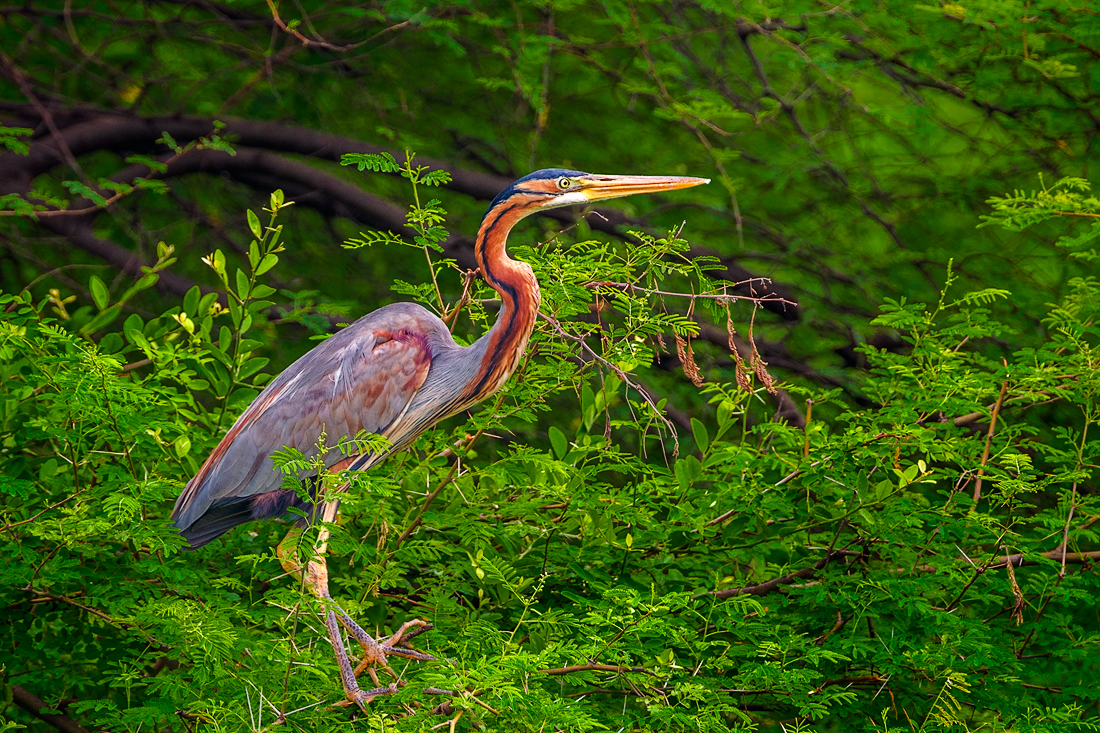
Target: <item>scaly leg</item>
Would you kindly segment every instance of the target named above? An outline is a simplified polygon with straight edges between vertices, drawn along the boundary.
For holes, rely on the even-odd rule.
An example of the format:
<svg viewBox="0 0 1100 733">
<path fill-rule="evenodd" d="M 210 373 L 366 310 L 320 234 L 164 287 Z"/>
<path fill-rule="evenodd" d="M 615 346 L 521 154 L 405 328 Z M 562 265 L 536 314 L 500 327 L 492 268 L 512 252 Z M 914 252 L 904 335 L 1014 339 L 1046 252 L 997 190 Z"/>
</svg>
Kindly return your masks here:
<svg viewBox="0 0 1100 733">
<path fill-rule="evenodd" d="M 393 635 L 380 644 L 364 630 L 334 602 L 329 592 L 327 566 L 324 559 L 329 533 L 322 525 L 313 557 L 307 564 L 304 573 L 306 585 L 323 601 L 325 625 L 340 668 L 341 680 L 347 700 L 363 709 L 376 696 L 397 692 L 396 683 L 381 687 L 375 667 L 382 666 L 397 682 L 398 676 L 388 664 L 387 655 L 434 662 L 436 658 L 413 649 L 398 647 L 402 637 L 410 628 L 425 626 L 426 622 L 419 620 L 407 622 Z M 296 553 L 301 528 L 293 528 L 279 545 L 276 552 L 284 569 L 289 573 L 301 577 L 303 570 Z M 351 666 L 340 631 L 339 625 L 344 626 L 363 649 L 363 658 L 355 670 Z M 325 504 L 322 521 L 330 525 L 335 519 L 339 502 L 333 501 Z M 365 669 L 377 687 L 369 690 L 360 689 L 356 677 Z"/>
</svg>

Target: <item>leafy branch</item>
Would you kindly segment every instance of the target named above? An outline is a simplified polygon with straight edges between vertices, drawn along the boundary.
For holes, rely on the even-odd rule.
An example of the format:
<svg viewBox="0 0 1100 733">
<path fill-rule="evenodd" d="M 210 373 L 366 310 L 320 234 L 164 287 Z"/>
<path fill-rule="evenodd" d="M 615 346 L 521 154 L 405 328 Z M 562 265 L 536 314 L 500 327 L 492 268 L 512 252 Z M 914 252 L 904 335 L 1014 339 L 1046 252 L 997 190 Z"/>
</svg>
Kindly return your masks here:
<svg viewBox="0 0 1100 733">
<path fill-rule="evenodd" d="M 41 192 L 33 192 L 27 196 L 11 193 L 0 196 L 0 216 L 20 216 L 34 219 L 67 216 L 86 216 L 109 208 L 115 203 L 140 191 L 149 191 L 164 195 L 168 187 L 156 177 L 166 173 L 170 165 L 192 150 L 217 150 L 235 155 L 233 148 L 218 133 L 226 126 L 221 121 L 215 121 L 214 133 L 181 146 L 165 131 L 157 142 L 171 148 L 173 155 L 161 160 L 144 155 L 130 155 L 124 162 L 147 166 L 151 174 L 146 177 L 138 177 L 127 183 L 104 178 L 97 180 L 99 190 L 79 181 L 67 180 L 60 183 L 72 194 L 91 202 L 90 206 L 73 207 L 71 203 Z M 6 142 L 15 138 L 4 138 L 4 131 L 12 128 L 0 128 L 0 144 L 26 155 L 24 143 Z"/>
</svg>

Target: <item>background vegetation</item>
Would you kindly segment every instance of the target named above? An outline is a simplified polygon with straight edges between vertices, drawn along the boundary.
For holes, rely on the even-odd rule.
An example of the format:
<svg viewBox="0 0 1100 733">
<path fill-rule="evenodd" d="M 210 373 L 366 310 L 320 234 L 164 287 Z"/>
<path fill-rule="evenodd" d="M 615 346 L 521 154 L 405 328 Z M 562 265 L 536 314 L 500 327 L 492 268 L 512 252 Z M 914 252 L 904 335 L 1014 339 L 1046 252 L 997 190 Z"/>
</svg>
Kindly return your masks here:
<svg viewBox="0 0 1100 733">
<path fill-rule="evenodd" d="M 162 0 L 75 3 L 28 0 L 0 6 L 0 407 L 0 609 L 3 730 L 449 730 L 1063 731 L 1100 728 L 1097 455 L 1096 201 L 1087 187 L 1096 154 L 1100 16 L 1082 3 L 662 2 L 265 3 Z M 408 452 L 354 481 L 331 549 L 335 596 L 379 634 L 417 616 L 435 625 L 415 642 L 442 660 L 399 668 L 405 687 L 361 713 L 339 707 L 339 680 L 313 604 L 271 555 L 285 524 L 244 527 L 197 553 L 184 553 L 166 521 L 174 498 L 233 419 L 271 376 L 341 324 L 394 299 L 415 299 L 453 318 L 456 339 L 475 339 L 494 318 L 493 294 L 473 274 L 472 237 L 486 202 L 513 178 L 545 165 L 606 172 L 712 176 L 712 186 L 525 221 L 511 246 L 541 276 L 545 312 L 521 370 L 499 397 L 427 434 Z M 438 176 L 418 185 L 389 170 L 409 149 Z"/>
</svg>

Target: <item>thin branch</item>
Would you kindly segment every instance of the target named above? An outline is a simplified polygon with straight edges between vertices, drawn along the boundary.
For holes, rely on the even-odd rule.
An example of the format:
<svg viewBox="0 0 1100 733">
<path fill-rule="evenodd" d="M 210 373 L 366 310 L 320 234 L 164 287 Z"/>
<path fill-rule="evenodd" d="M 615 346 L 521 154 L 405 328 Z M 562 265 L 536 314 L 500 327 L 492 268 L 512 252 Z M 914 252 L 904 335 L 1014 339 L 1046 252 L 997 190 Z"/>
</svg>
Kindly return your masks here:
<svg viewBox="0 0 1100 733">
<path fill-rule="evenodd" d="M 1100 551 L 1094 551 L 1071 553 L 1066 552 L 1064 548 L 1058 548 L 1049 552 L 1027 555 L 1020 553 L 1006 556 L 1002 562 L 992 565 L 987 569 L 998 569 L 1003 568 L 1010 563 L 1014 568 L 1041 565 L 1042 561 L 1035 559 L 1028 559 L 1037 557 L 1061 562 L 1065 564 L 1087 564 L 1091 562 L 1100 562 Z"/>
<path fill-rule="evenodd" d="M 540 673 L 552 676 L 557 676 L 586 671 L 596 671 L 613 672 L 619 674 L 628 672 L 641 673 L 653 675 L 653 672 L 642 667 L 628 667 L 616 665 L 601 664 L 591 663 L 593 664 L 578 665 L 559 668 L 545 669 L 538 670 Z"/>
<path fill-rule="evenodd" d="M 854 614 L 844 617 L 843 617 L 838 610 L 837 620 L 828 632 L 815 640 L 815 645 L 822 646 L 831 635 L 842 629 L 854 618 Z"/>
<path fill-rule="evenodd" d="M 981 497 L 981 482 L 988 459 L 990 451 L 992 438 L 994 433 L 998 416 L 1004 401 L 1008 386 L 1008 379 L 1002 382 L 999 395 L 993 409 L 979 468 L 976 475 L 973 497 L 975 509 Z"/>
<path fill-rule="evenodd" d="M 448 473 L 435 489 L 426 497 L 414 519 L 396 540 L 393 551 L 396 551 L 421 523 L 425 513 L 444 488 L 450 484 L 461 464 L 461 460 L 457 455 L 457 451 L 448 448 L 447 452 L 455 455 L 455 460 Z M 484 427 L 475 434 L 464 441 L 462 447 L 469 448 L 485 433 Z M 503 401 L 503 395 L 501 393 L 494 408 L 494 412 L 500 407 Z"/>
<path fill-rule="evenodd" d="M 267 0 L 267 4 L 271 12 L 275 24 L 282 30 L 298 39 L 303 45 L 315 47 L 336 52 L 344 52 L 356 49 L 367 44 L 385 34 L 393 32 L 409 25 L 416 19 L 416 15 L 376 33 L 364 40 L 344 46 L 337 46 L 322 40 L 310 39 L 299 32 L 296 27 L 290 27 L 280 17 L 276 3 L 272 0 Z"/>
<path fill-rule="evenodd" d="M 678 434 L 672 422 L 664 416 L 648 392 L 635 383 L 625 372 L 616 365 L 599 355 L 589 346 L 584 338 L 568 333 L 555 318 L 545 314 L 540 311 L 538 315 L 552 326 L 559 335 L 580 345 L 591 357 L 610 370 L 625 384 L 639 393 L 652 410 L 654 415 L 669 429 L 674 441 L 674 449 L 673 454 L 677 456 L 679 447 Z"/>
<path fill-rule="evenodd" d="M 81 494 L 89 490 L 91 486 L 82 489 L 53 504 L 48 506 L 29 518 L 21 521 L 7 524 L 0 528 L 0 532 L 8 531 L 25 524 L 31 523 L 47 512 L 52 510 L 66 503 Z"/>
<path fill-rule="evenodd" d="M 420 526 L 424 514 L 446 486 L 450 484 L 461 462 L 457 457 L 449 472 L 439 484 L 435 490 L 428 494 L 421 506 L 416 516 L 397 539 L 395 543 L 394 550 L 400 547 L 403 542 Z"/>
<path fill-rule="evenodd" d="M 113 204 L 143 189 L 139 186 L 131 184 L 129 188 L 118 192 L 100 202 L 96 202 L 84 199 L 89 202 L 85 205 L 32 211 L 29 216 L 36 219 L 63 216 L 88 216 L 109 209 Z M 196 143 L 192 142 L 178 152 L 162 161 L 165 165 L 169 165 L 196 148 Z M 28 216 L 22 212 L 11 210 L 1 210 L 0 216 Z M 154 179 L 159 177 L 158 171 L 150 168 L 149 173 L 141 178 L 148 179 Z M 135 180 L 136 176 L 129 174 L 132 167 L 127 169 L 123 182 Z M 148 168 L 145 164 L 140 164 L 140 168 Z"/>
<path fill-rule="evenodd" d="M 585 284 L 585 287 L 592 289 L 606 287 L 632 292 L 641 292 L 646 294 L 694 299 L 709 299 L 714 300 L 721 304 L 731 303 L 740 300 L 746 300 L 757 303 L 771 302 L 776 303 L 783 303 L 792 306 L 798 305 L 794 301 L 790 301 L 780 297 L 759 297 L 735 295 L 724 293 L 707 294 L 672 292 L 642 287 L 629 283 L 606 281 L 594 281 Z M 754 282 L 765 287 L 771 282 L 769 278 L 761 278 L 757 277 L 734 283 L 733 287 L 752 287 Z"/>
<path fill-rule="evenodd" d="M 703 527 L 710 527 L 719 524 L 735 514 L 744 510 L 744 507 L 736 507 L 711 520 L 705 523 Z"/>
<path fill-rule="evenodd" d="M 983 567 L 979 568 L 963 553 L 964 558 L 966 558 L 975 569 L 975 573 L 957 595 L 945 608 L 945 612 L 950 613 L 962 599 L 974 583 L 987 571 L 994 568 L 994 562 L 998 556 L 997 550 L 995 550 Z M 1003 532 L 997 540 L 998 547 L 1004 536 L 1005 532 Z"/>
<path fill-rule="evenodd" d="M 89 178 L 77 161 L 75 156 L 60 131 L 51 113 L 44 107 L 31 88 L 24 74 L 6 54 L 0 51 L 0 60 L 7 69 L 9 73 L 33 107 L 47 126 L 51 133 L 51 137 L 57 139 L 58 148 L 73 171 L 90 183 Z"/>
<path fill-rule="evenodd" d="M 37 595 L 32 599 L 32 603 L 41 602 L 51 600 L 68 604 L 73 606 L 105 621 L 111 625 L 119 628 L 135 630 L 140 634 L 158 651 L 163 653 L 171 650 L 170 646 L 165 645 L 149 634 L 137 624 L 127 621 L 116 619 L 97 609 L 80 603 L 68 597 L 39 590 L 33 590 Z"/>
<path fill-rule="evenodd" d="M 716 591 L 712 594 L 719 599 L 724 599 L 740 595 L 746 595 L 765 596 L 777 590 L 782 586 L 793 582 L 797 580 L 811 577 L 830 563 L 833 558 L 847 556 L 847 552 L 830 550 L 828 554 L 811 566 L 758 584 Z"/>
</svg>

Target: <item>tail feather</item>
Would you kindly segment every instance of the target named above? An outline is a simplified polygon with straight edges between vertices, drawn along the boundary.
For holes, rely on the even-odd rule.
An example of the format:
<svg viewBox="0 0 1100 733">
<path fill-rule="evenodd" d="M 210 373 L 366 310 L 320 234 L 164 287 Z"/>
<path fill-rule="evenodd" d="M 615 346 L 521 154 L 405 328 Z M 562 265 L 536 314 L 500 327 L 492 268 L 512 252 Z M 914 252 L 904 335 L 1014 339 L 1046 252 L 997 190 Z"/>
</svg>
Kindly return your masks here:
<svg viewBox="0 0 1100 733">
<path fill-rule="evenodd" d="M 211 507 L 189 526 L 180 528 L 179 534 L 187 541 L 191 550 L 198 549 L 237 526 L 252 521 L 283 516 L 291 506 L 311 514 L 313 505 L 297 496 L 296 492 L 288 490 L 278 490 L 250 497 L 231 499 Z"/>
</svg>

